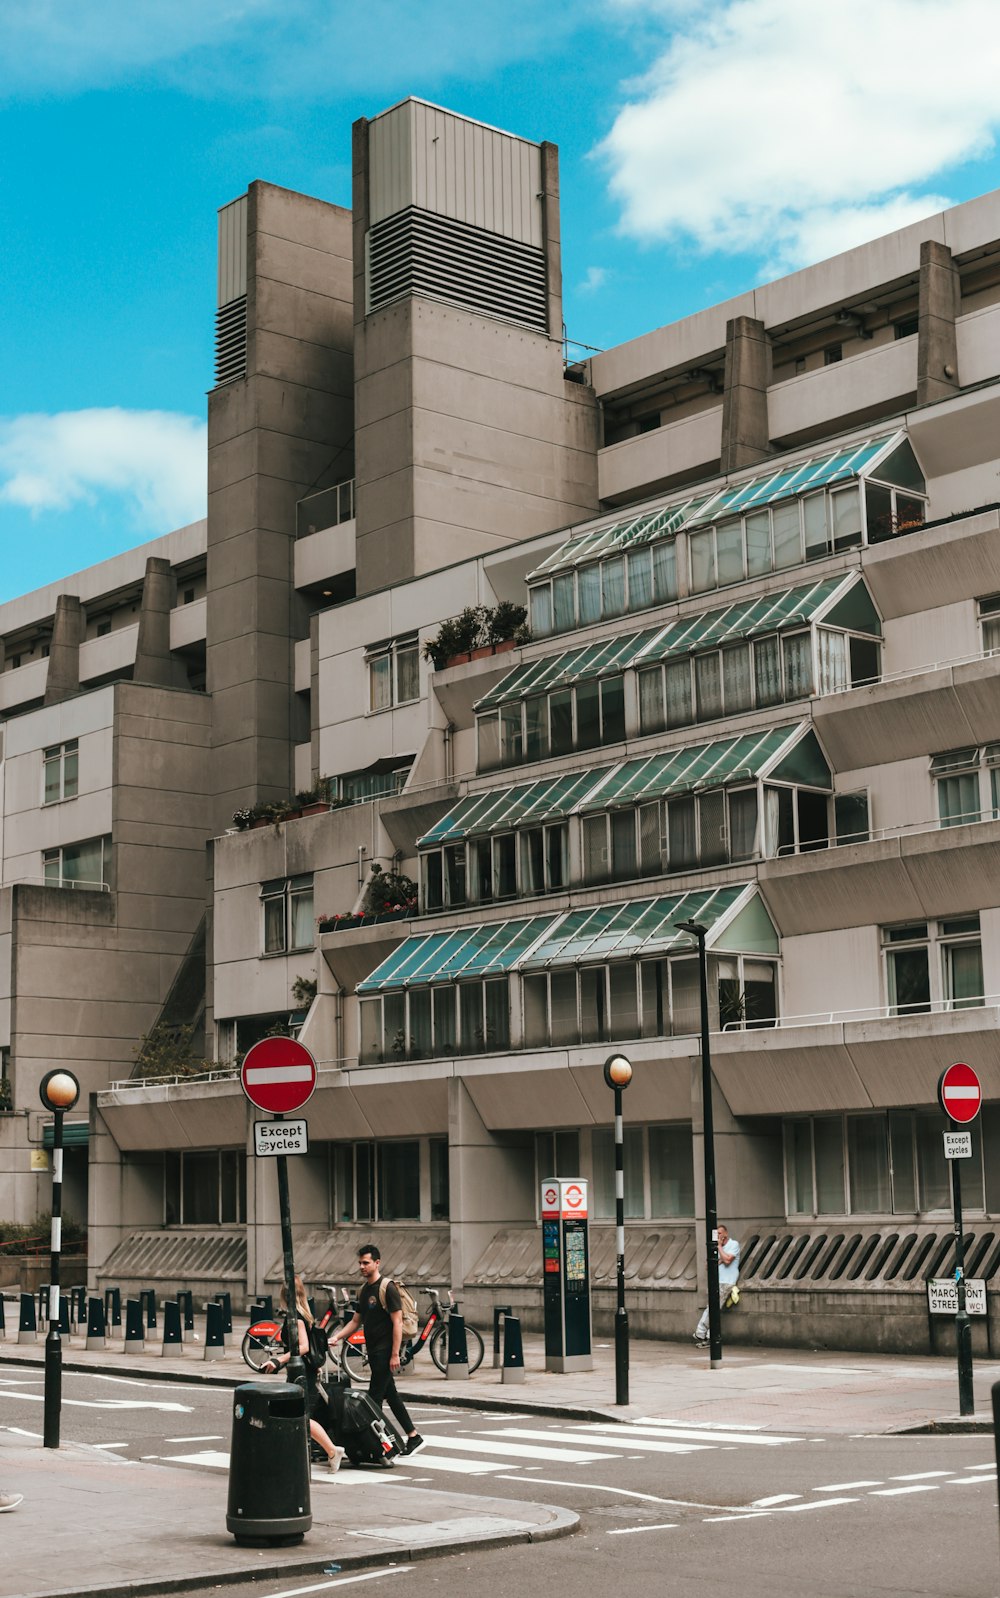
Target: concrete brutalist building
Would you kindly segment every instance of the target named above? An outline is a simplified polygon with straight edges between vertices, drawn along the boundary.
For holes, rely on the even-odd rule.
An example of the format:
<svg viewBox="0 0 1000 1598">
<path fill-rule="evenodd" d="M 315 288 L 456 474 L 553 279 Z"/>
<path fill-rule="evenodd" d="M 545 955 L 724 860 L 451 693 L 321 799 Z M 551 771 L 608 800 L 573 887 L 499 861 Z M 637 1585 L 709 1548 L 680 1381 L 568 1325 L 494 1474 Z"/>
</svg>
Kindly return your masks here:
<svg viewBox="0 0 1000 1598">
<path fill-rule="evenodd" d="M 612 1045 L 635 1065 L 625 1102 L 627 1255 L 633 1325 L 686 1335 L 703 1289 L 698 969 L 682 920 L 707 930 L 720 1212 L 743 1243 L 746 1296 L 726 1335 L 924 1349 L 930 1335 L 922 1283 L 951 1268 L 949 1196 L 934 1089 L 942 1067 L 961 1058 L 979 1070 L 987 1100 L 964 1177 L 969 1274 L 993 1279 L 999 1261 L 1000 1007 L 1000 194 L 970 202 L 580 362 L 567 359 L 562 323 L 557 152 L 411 99 L 354 128 L 352 211 L 260 182 L 220 211 L 216 386 L 209 396 L 208 520 L 3 608 L 3 1007 L 10 1111 L 0 1117 L 0 1179 L 7 1211 L 28 1219 L 48 1202 L 37 1078 L 59 1059 L 77 1069 L 91 1102 L 75 1121 L 75 1203 L 89 1186 L 89 1280 L 251 1295 L 275 1287 L 280 1258 L 273 1168 L 256 1161 L 234 1061 L 270 1029 L 292 1030 L 320 1062 L 307 1155 L 290 1162 L 297 1265 L 311 1282 L 348 1280 L 365 1236 L 410 1283 L 461 1286 L 472 1320 L 500 1301 L 540 1314 L 539 1178 L 556 1173 L 592 1181 L 597 1315 L 609 1316 L 613 1290 L 613 1152 L 603 1062 Z M 429 659 L 424 648 L 462 611 L 524 605 L 531 634 Z M 212 1076 L 154 1079 L 136 1048 L 155 1026 L 188 1029 Z M 374 866 L 418 884 L 416 904 L 364 917 Z M 246 806 L 286 803 L 325 782 L 323 804 L 251 827 L 233 821 Z"/>
</svg>

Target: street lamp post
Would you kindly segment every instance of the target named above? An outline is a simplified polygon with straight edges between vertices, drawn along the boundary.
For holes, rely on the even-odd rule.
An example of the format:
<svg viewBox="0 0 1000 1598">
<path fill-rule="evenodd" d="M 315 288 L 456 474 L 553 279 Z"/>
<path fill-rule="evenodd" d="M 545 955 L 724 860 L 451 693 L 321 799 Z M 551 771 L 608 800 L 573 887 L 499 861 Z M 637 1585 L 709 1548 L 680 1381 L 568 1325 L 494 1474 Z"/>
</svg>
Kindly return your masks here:
<svg viewBox="0 0 1000 1598">
<path fill-rule="evenodd" d="M 721 1309 L 719 1298 L 719 1265 L 713 1106 L 709 1035 L 709 1016 L 706 939 L 708 929 L 701 922 L 691 921 L 677 923 L 678 928 L 696 940 L 698 949 L 701 1029 L 701 1065 L 702 1087 L 706 1257 L 708 1302 L 710 1367 L 715 1369 L 722 1362 Z"/>
<path fill-rule="evenodd" d="M 617 1305 L 615 1319 L 615 1347 L 616 1403 L 621 1406 L 629 1404 L 629 1342 L 628 1319 L 625 1304 L 624 1267 L 624 1184 L 622 1095 L 632 1078 L 632 1064 L 623 1054 L 614 1054 L 605 1062 L 604 1075 L 607 1084 L 614 1091 L 615 1144 L 616 1244 L 617 1266 Z"/>
<path fill-rule="evenodd" d="M 59 1448 L 60 1437 L 62 1353 L 59 1325 L 63 1154 L 63 1118 L 66 1111 L 75 1107 L 81 1088 L 76 1077 L 67 1070 L 60 1068 L 48 1072 L 41 1081 L 39 1090 L 42 1105 L 54 1114 L 51 1219 L 51 1264 L 48 1306 L 48 1330 L 45 1345 L 44 1372 L 43 1442 L 45 1448 Z"/>
</svg>

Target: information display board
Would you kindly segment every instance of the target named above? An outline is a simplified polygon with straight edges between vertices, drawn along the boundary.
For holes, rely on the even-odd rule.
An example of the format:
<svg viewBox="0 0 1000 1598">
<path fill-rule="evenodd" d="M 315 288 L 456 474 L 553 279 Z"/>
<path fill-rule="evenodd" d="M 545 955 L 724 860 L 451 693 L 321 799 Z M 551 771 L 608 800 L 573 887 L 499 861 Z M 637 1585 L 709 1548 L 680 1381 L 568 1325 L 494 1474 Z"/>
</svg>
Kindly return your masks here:
<svg viewBox="0 0 1000 1598">
<path fill-rule="evenodd" d="M 593 1369 L 591 1319 L 588 1208 L 587 1181 L 581 1178 L 565 1179 L 551 1178 L 543 1181 L 541 1189 L 543 1293 L 546 1370 L 559 1372 Z"/>
</svg>

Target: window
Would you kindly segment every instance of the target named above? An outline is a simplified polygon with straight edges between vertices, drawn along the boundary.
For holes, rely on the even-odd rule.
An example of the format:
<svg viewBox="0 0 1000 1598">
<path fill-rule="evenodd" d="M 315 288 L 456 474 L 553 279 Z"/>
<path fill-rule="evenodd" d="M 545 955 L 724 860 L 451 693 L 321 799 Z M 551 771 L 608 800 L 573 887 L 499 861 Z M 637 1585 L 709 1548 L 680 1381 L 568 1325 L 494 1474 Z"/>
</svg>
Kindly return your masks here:
<svg viewBox="0 0 1000 1598">
<path fill-rule="evenodd" d="M 1000 743 L 977 747 L 971 746 L 934 755 L 931 760 L 931 774 L 936 786 L 939 821 L 942 827 L 951 827 L 1000 816 Z"/>
<path fill-rule="evenodd" d="M 104 619 L 98 621 L 96 625 L 96 635 L 98 638 L 109 635 L 112 629 L 112 624 L 110 619 Z"/>
<path fill-rule="evenodd" d="M 978 617 L 980 625 L 983 652 L 988 655 L 1000 652 L 1000 595 L 992 595 L 978 600 Z"/>
<path fill-rule="evenodd" d="M 72 739 L 61 744 L 45 749 L 43 755 L 43 804 L 50 804 L 76 797 L 78 793 L 78 740 Z"/>
<path fill-rule="evenodd" d="M 824 365 L 834 364 L 841 361 L 843 356 L 842 344 L 836 343 L 825 347 L 823 352 L 824 360 Z"/>
<path fill-rule="evenodd" d="M 361 999 L 361 1064 L 400 1062 L 410 1059 L 443 1058 L 508 1050 L 510 1046 L 508 978 L 504 977 L 477 981 L 465 981 L 387 993 Z"/>
<path fill-rule="evenodd" d="M 918 334 L 919 321 L 917 315 L 898 320 L 893 324 L 895 340 L 897 340 Z"/>
<path fill-rule="evenodd" d="M 882 932 L 889 1006 L 895 1015 L 977 1007 L 984 1003 L 981 940 L 979 915 L 884 928 Z"/>
<path fill-rule="evenodd" d="M 687 956 L 668 959 L 612 962 L 604 965 L 526 973 L 522 976 L 523 1046 L 529 1048 L 696 1033 L 701 1023 L 697 960 Z M 734 955 L 712 965 L 712 975 L 739 1006 L 743 1026 L 772 1025 L 777 1014 L 775 962 Z M 726 1022 L 733 1024 L 737 1017 L 731 1003 Z"/>
<path fill-rule="evenodd" d="M 625 740 L 624 679 L 619 675 L 603 679 L 594 679 L 508 703 L 477 718 L 479 772 L 540 760 Z"/>
<path fill-rule="evenodd" d="M 186 605 L 193 603 L 195 599 L 195 587 L 188 587 L 183 590 L 182 603 Z"/>
<path fill-rule="evenodd" d="M 637 672 L 640 730 L 643 735 L 675 727 L 705 722 L 750 710 L 808 698 L 814 691 L 812 632 L 804 631 L 761 637 L 750 641 L 728 644 L 724 648 L 642 668 Z M 817 637 L 838 640 L 842 660 L 848 659 L 847 635 L 817 628 Z M 847 666 L 836 680 L 840 686 L 847 686 Z M 878 662 L 878 640 L 864 639 L 873 648 Z M 824 668 L 822 649 L 820 657 L 821 681 Z"/>
<path fill-rule="evenodd" d="M 311 949 L 314 943 L 313 896 L 313 877 L 309 874 L 286 879 L 276 879 L 262 883 L 260 893 L 263 910 L 263 954 L 274 955 L 299 950 Z"/>
<path fill-rule="evenodd" d="M 167 1151 L 163 1156 L 164 1202 L 164 1225 L 211 1226 L 246 1223 L 246 1155 L 244 1150 L 185 1151 Z"/>
<path fill-rule="evenodd" d="M 940 1113 L 928 1110 L 894 1110 L 868 1114 L 790 1119 L 784 1122 L 784 1153 L 787 1215 L 918 1215 L 951 1209 L 949 1170 L 943 1154 Z M 992 1160 L 1000 1156 L 1000 1108 L 986 1105 L 973 1134 L 973 1157 L 962 1164 L 963 1207 L 974 1213 L 994 1207 L 987 1186 Z"/>
<path fill-rule="evenodd" d="M 46 885 L 65 888 L 100 889 L 108 885 L 107 874 L 110 858 L 110 838 L 99 838 L 75 844 L 50 849 L 43 851 L 43 874 Z"/>
<path fill-rule="evenodd" d="M 422 1219 L 448 1219 L 449 1209 L 447 1143 L 446 1139 L 412 1139 L 334 1144 L 330 1146 L 330 1206 L 332 1223 L 418 1221 Z M 421 1215 L 421 1167 L 429 1172 L 431 1215 Z"/>
<path fill-rule="evenodd" d="M 369 675 L 369 708 L 373 713 L 419 699 L 419 652 L 417 634 L 413 633 L 369 648 L 366 652 Z"/>
<path fill-rule="evenodd" d="M 677 598 L 675 542 L 671 539 L 644 545 L 556 576 L 529 589 L 529 603 L 532 632 L 536 638 L 571 630 L 599 621 L 650 608 Z"/>
</svg>

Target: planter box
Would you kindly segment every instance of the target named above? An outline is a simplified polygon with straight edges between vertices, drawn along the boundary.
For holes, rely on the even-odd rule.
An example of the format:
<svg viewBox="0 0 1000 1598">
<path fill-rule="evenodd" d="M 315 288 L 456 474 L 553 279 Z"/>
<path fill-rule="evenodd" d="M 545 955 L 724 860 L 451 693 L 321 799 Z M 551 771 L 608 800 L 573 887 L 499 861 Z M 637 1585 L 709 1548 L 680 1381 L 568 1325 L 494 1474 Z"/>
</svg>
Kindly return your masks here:
<svg viewBox="0 0 1000 1598">
<path fill-rule="evenodd" d="M 303 818 L 328 811 L 330 807 L 328 803 L 323 801 L 317 801 L 302 807 L 300 814 Z"/>
<path fill-rule="evenodd" d="M 515 640 L 511 638 L 497 643 L 493 648 L 493 653 L 503 653 L 513 650 L 516 646 Z"/>
<path fill-rule="evenodd" d="M 364 925 L 366 918 L 361 915 L 347 915 L 339 917 L 323 919 L 319 925 L 320 934 L 355 929 Z"/>
<path fill-rule="evenodd" d="M 271 824 L 269 818 L 263 817 L 258 817 L 253 819 L 250 825 L 251 829 L 255 830 L 263 828 Z"/>
<path fill-rule="evenodd" d="M 487 658 L 495 652 L 495 646 L 491 645 L 475 647 L 471 652 L 471 657 L 473 660 Z"/>
<path fill-rule="evenodd" d="M 448 658 L 445 663 L 446 668 L 469 662 L 472 657 L 468 651 L 458 653 Z"/>
</svg>

